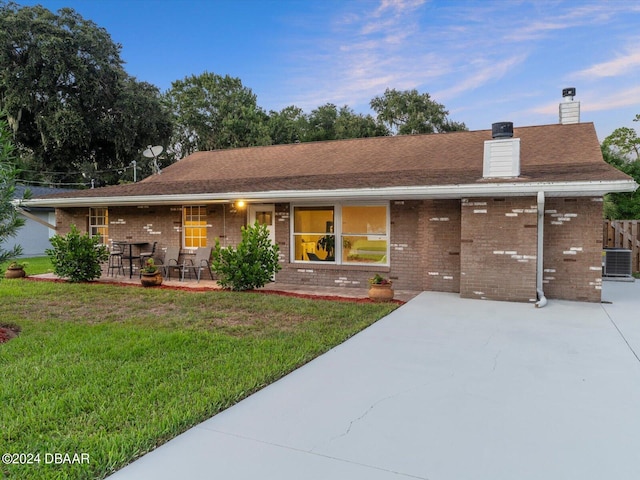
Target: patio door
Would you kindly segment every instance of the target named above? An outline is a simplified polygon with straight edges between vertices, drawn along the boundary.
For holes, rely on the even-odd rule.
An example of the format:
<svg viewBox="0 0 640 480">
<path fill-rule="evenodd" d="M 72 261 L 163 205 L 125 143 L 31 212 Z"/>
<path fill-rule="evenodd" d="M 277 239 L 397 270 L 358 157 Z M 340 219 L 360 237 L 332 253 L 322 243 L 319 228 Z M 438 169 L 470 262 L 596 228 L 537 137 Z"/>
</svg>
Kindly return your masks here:
<svg viewBox="0 0 640 480">
<path fill-rule="evenodd" d="M 272 243 L 276 244 L 275 237 L 275 204 L 249 204 L 248 211 L 248 224 L 252 225 L 257 221 L 262 225 L 266 226 L 269 232 L 269 237 Z"/>
</svg>

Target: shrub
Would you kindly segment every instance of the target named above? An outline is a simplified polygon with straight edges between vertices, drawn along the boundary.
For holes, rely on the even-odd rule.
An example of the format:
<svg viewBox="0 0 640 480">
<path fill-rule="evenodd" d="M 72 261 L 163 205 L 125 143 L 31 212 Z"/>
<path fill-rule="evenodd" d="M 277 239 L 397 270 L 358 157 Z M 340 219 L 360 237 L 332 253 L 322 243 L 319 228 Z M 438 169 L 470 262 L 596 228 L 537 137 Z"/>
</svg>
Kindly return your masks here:
<svg viewBox="0 0 640 480">
<path fill-rule="evenodd" d="M 247 290 L 261 287 L 272 280 L 275 273 L 281 269 L 278 259 L 279 248 L 270 241 L 267 227 L 256 222 L 253 226 L 242 227 L 242 239 L 237 248 L 229 247 L 222 248 L 218 239 L 213 252 L 213 259 L 212 266 L 218 277 L 218 284 L 225 288 L 229 288 L 236 291 Z"/>
<path fill-rule="evenodd" d="M 53 266 L 54 272 L 57 276 L 68 279 L 72 282 L 80 282 L 93 280 L 101 276 L 101 262 L 108 260 L 108 251 L 106 247 L 100 244 L 100 237 L 90 237 L 88 233 L 82 236 L 73 224 L 71 230 L 66 236 L 55 235 L 50 240 L 53 248 L 45 250 Z"/>
</svg>

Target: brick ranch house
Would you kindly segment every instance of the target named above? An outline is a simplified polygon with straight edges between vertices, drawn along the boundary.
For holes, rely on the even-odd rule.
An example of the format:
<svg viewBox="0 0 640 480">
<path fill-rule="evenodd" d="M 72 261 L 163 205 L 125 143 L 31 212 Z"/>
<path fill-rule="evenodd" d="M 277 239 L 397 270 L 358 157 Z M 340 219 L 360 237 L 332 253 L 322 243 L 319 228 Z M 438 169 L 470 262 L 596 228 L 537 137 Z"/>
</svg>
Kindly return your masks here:
<svg viewBox="0 0 640 480">
<path fill-rule="evenodd" d="M 602 214 L 604 193 L 635 190 L 634 180 L 604 162 L 593 123 L 564 123 L 515 128 L 508 124 L 495 124 L 492 130 L 369 138 L 198 152 L 137 183 L 71 192 L 27 201 L 26 205 L 55 207 L 58 233 L 65 234 L 74 223 L 79 229 L 103 236 L 106 245 L 116 239 L 157 242 L 159 251 L 171 245 L 185 249 L 214 244 L 217 237 L 223 245 L 234 245 L 240 240 L 240 227 L 257 220 L 268 225 L 280 252 L 281 271 L 276 275 L 276 282 L 329 286 L 364 287 L 372 275 L 378 272 L 393 279 L 395 288 L 453 292 L 468 298 L 534 302 L 551 298 L 599 302 L 601 293 Z"/>
</svg>

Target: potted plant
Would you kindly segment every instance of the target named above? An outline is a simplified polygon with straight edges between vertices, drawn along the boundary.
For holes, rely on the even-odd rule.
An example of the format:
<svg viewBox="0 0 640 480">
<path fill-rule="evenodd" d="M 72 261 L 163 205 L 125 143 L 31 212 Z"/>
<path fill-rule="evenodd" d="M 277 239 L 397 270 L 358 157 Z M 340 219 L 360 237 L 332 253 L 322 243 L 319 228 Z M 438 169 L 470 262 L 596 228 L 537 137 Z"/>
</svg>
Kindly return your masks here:
<svg viewBox="0 0 640 480">
<path fill-rule="evenodd" d="M 25 264 L 14 261 L 9 264 L 9 265 L 5 273 L 5 278 L 21 278 L 26 276 L 25 269 L 24 271 Z"/>
<path fill-rule="evenodd" d="M 368 293 L 369 298 L 375 301 L 380 302 L 389 301 L 393 299 L 394 295 L 394 291 L 392 287 L 392 281 L 389 279 L 384 277 L 379 274 L 375 274 L 374 277 L 370 278 L 369 281 L 370 287 Z"/>
<path fill-rule="evenodd" d="M 327 261 L 331 261 L 335 260 L 335 235 L 325 235 L 319 239 L 316 243 L 318 249 L 325 250 L 327 254 L 325 260 Z"/>
<path fill-rule="evenodd" d="M 140 272 L 141 274 L 141 284 L 146 287 L 161 285 L 163 280 L 162 274 L 159 268 L 155 264 L 154 258 L 148 258 L 145 263 Z"/>
</svg>

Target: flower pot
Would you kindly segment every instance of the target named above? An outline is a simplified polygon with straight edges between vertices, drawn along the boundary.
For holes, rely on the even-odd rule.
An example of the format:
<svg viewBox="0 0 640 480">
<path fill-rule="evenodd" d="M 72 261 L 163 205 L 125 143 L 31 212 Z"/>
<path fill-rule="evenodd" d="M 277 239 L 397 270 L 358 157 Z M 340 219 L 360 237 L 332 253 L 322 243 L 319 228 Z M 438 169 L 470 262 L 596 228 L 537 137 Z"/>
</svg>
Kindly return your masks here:
<svg viewBox="0 0 640 480">
<path fill-rule="evenodd" d="M 147 287 L 158 286 L 162 284 L 163 278 L 161 272 L 154 273 L 141 273 L 141 282 L 142 286 Z"/>
<path fill-rule="evenodd" d="M 26 274 L 23 267 L 15 267 L 11 268 L 8 268 L 5 273 L 5 278 L 10 279 L 17 278 L 21 278 L 26 276 Z"/>
<path fill-rule="evenodd" d="M 391 301 L 394 296 L 394 291 L 391 284 L 371 284 L 368 293 L 369 298 L 377 302 L 384 302 Z"/>
</svg>

